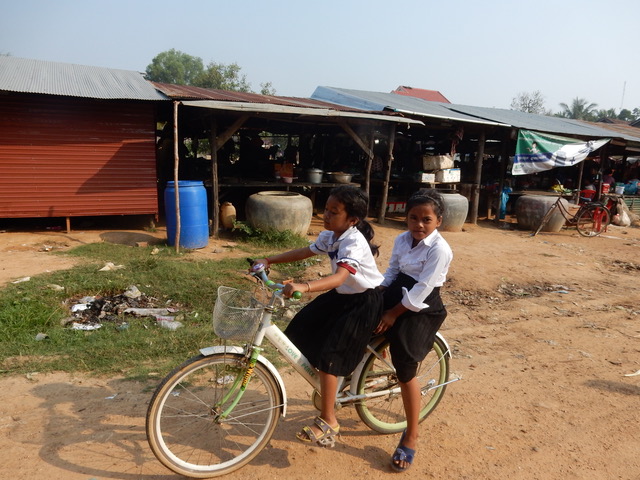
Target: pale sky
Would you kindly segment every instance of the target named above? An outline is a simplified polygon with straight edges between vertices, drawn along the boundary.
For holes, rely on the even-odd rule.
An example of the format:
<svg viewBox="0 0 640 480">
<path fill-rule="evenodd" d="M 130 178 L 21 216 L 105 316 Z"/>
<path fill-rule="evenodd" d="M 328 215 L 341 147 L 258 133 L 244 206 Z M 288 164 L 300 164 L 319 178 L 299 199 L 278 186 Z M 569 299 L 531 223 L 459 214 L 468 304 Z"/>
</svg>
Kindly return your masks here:
<svg viewBox="0 0 640 480">
<path fill-rule="evenodd" d="M 157 54 L 172 48 L 202 59 L 206 67 L 209 62 L 239 64 L 255 92 L 260 90 L 260 83 L 271 82 L 278 95 L 310 97 L 318 85 L 382 92 L 389 92 L 400 85 L 439 91 L 453 103 L 486 107 L 508 108 L 519 92 L 541 91 L 547 109 L 560 112 L 559 102 L 570 103 L 579 96 L 603 109 L 640 108 L 640 56 L 636 50 L 640 0 L 539 0 L 528 2 L 509 0 L 406 0 L 399 2 L 388 0 L 260 0 L 152 0 L 0 0 L 0 53 L 25 58 L 139 71 L 143 72 Z"/>
</svg>

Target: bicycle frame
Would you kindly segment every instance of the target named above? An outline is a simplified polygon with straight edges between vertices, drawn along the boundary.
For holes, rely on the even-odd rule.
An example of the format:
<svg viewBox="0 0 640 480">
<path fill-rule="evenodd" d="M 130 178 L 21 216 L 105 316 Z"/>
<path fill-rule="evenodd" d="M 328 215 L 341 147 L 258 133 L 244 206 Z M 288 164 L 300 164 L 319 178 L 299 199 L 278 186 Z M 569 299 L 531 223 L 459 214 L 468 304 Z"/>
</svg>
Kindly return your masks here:
<svg viewBox="0 0 640 480">
<path fill-rule="evenodd" d="M 302 353 L 284 333 L 280 328 L 271 321 L 276 302 L 281 298 L 281 290 L 284 285 L 275 283 L 266 279 L 266 275 L 257 272 L 254 276 L 273 291 L 269 304 L 265 306 L 258 331 L 252 342 L 243 348 L 231 346 L 210 347 L 199 350 L 205 356 L 220 352 L 241 353 L 248 358 L 247 373 L 233 387 L 224 401 L 229 400 L 235 391 L 236 397 L 229 408 L 222 414 L 223 419 L 240 400 L 244 391 L 244 386 L 249 380 L 254 367 L 257 362 L 264 364 L 275 376 L 279 384 L 284 404 L 283 415 L 285 417 L 287 400 L 285 385 L 280 375 L 272 364 L 260 354 L 263 350 L 261 346 L 265 338 L 278 351 L 284 360 L 316 390 L 320 392 L 320 378 L 319 373 Z M 349 382 L 345 377 L 338 377 L 338 393 L 336 399 L 336 405 L 349 404 L 365 398 L 372 398 L 382 396 L 400 394 L 400 386 L 393 388 L 366 394 L 358 395 L 356 382 Z M 384 336 L 375 337 L 367 346 L 367 351 L 350 377 L 357 378 L 364 366 L 369 353 L 373 353 L 391 369 L 395 370 L 391 362 L 377 354 L 376 349 L 384 340 Z M 444 383 L 429 385 L 425 392 L 459 380 L 455 378 Z M 445 354 L 451 359 L 451 352 L 448 344 L 439 332 L 435 334 L 447 345 Z M 350 383 L 350 389 L 344 388 Z"/>
</svg>

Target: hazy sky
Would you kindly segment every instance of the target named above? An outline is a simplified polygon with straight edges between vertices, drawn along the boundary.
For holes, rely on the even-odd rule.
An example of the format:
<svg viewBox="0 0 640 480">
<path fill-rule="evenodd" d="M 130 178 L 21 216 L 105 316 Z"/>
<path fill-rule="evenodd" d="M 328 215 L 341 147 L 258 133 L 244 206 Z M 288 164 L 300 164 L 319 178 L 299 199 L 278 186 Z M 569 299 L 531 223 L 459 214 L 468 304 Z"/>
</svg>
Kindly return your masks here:
<svg viewBox="0 0 640 480">
<path fill-rule="evenodd" d="M 309 97 L 319 85 L 383 92 L 388 92 L 401 85 L 438 90 L 453 103 L 489 107 L 508 108 L 518 93 L 538 90 L 545 96 L 545 107 L 557 113 L 560 101 L 569 104 L 576 96 L 597 104 L 599 108 L 640 108 L 640 56 L 637 49 L 640 9 L 639 0 L 538 0 L 531 3 L 511 0 L 403 0 L 328 0 L 236 1 L 206 0 L 0 0 L 0 53 L 19 57 L 139 71 L 143 72 L 157 54 L 173 48 L 208 62 L 239 64 L 255 92 L 260 90 L 260 83 L 271 82 L 278 95 Z"/>
</svg>

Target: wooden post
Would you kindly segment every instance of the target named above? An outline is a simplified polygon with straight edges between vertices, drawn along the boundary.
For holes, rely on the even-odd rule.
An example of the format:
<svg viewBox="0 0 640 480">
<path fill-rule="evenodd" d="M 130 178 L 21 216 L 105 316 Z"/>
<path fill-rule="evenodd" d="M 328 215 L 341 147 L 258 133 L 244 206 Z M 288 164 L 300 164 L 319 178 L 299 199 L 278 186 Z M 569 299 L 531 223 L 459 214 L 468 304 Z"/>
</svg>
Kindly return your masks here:
<svg viewBox="0 0 640 480">
<path fill-rule="evenodd" d="M 505 185 L 506 171 L 509 162 L 508 161 L 510 150 L 510 146 L 511 132 L 505 134 L 502 140 L 502 145 L 500 157 L 500 175 L 497 196 L 498 194 L 498 203 L 494 220 L 497 226 L 500 222 L 500 217 L 502 198 L 502 193 Z M 489 211 L 490 206 L 489 204 L 488 209 Z M 491 220 L 488 217 L 487 220 Z"/>
<path fill-rule="evenodd" d="M 476 155 L 476 163 L 475 178 L 472 187 L 471 199 L 472 199 L 469 218 L 470 219 L 470 223 L 477 224 L 479 200 L 479 194 L 481 179 L 484 150 L 486 138 L 486 133 L 484 129 L 482 129 L 478 138 L 478 145 Z"/>
<path fill-rule="evenodd" d="M 367 154 L 367 158 L 365 166 L 364 179 L 364 184 L 363 189 L 366 193 L 368 197 L 370 193 L 371 172 L 374 156 L 373 150 L 375 141 L 375 125 L 371 130 L 370 136 L 369 147 Z"/>
<path fill-rule="evenodd" d="M 393 160 L 393 150 L 395 142 L 396 128 L 394 123 L 390 128 L 389 133 L 387 157 L 387 161 L 385 163 L 385 177 L 382 188 L 381 206 L 379 211 L 378 220 L 378 224 L 384 224 L 386 212 L 386 207 L 388 196 L 388 188 L 389 190 L 391 172 Z"/>
<path fill-rule="evenodd" d="M 179 245 L 181 229 L 180 206 L 179 198 L 178 175 L 179 170 L 178 125 L 178 102 L 174 100 L 173 125 L 174 162 L 174 171 L 175 203 L 176 225 L 176 229 L 174 241 L 176 253 L 179 253 Z"/>
<path fill-rule="evenodd" d="M 214 238 L 218 238 L 219 225 L 220 221 L 219 216 L 219 200 L 218 159 L 217 152 L 219 147 L 217 145 L 217 125 L 215 119 L 212 117 L 210 133 L 210 142 L 212 165 L 212 182 L 211 209 L 211 213 L 213 236 Z"/>
</svg>

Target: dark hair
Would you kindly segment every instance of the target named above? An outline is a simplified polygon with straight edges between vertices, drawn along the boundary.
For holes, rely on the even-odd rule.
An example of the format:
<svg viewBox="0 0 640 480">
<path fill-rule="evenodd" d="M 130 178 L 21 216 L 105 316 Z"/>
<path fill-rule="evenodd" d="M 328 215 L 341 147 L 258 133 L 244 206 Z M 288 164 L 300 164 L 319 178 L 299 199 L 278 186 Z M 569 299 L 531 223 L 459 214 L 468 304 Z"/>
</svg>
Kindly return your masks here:
<svg viewBox="0 0 640 480">
<path fill-rule="evenodd" d="M 406 208 L 407 213 L 413 208 L 420 205 L 430 204 L 432 207 L 436 217 L 440 218 L 444 215 L 445 209 L 445 205 L 443 197 L 434 189 L 429 189 L 425 188 L 417 191 L 408 200 Z"/>
<path fill-rule="evenodd" d="M 332 188 L 329 195 L 333 197 L 338 201 L 343 204 L 346 212 L 348 216 L 357 218 L 356 228 L 363 234 L 368 243 L 372 253 L 377 256 L 379 247 L 371 243 L 375 233 L 372 227 L 366 219 L 368 213 L 369 199 L 367 193 L 356 187 L 345 185 Z"/>
</svg>

